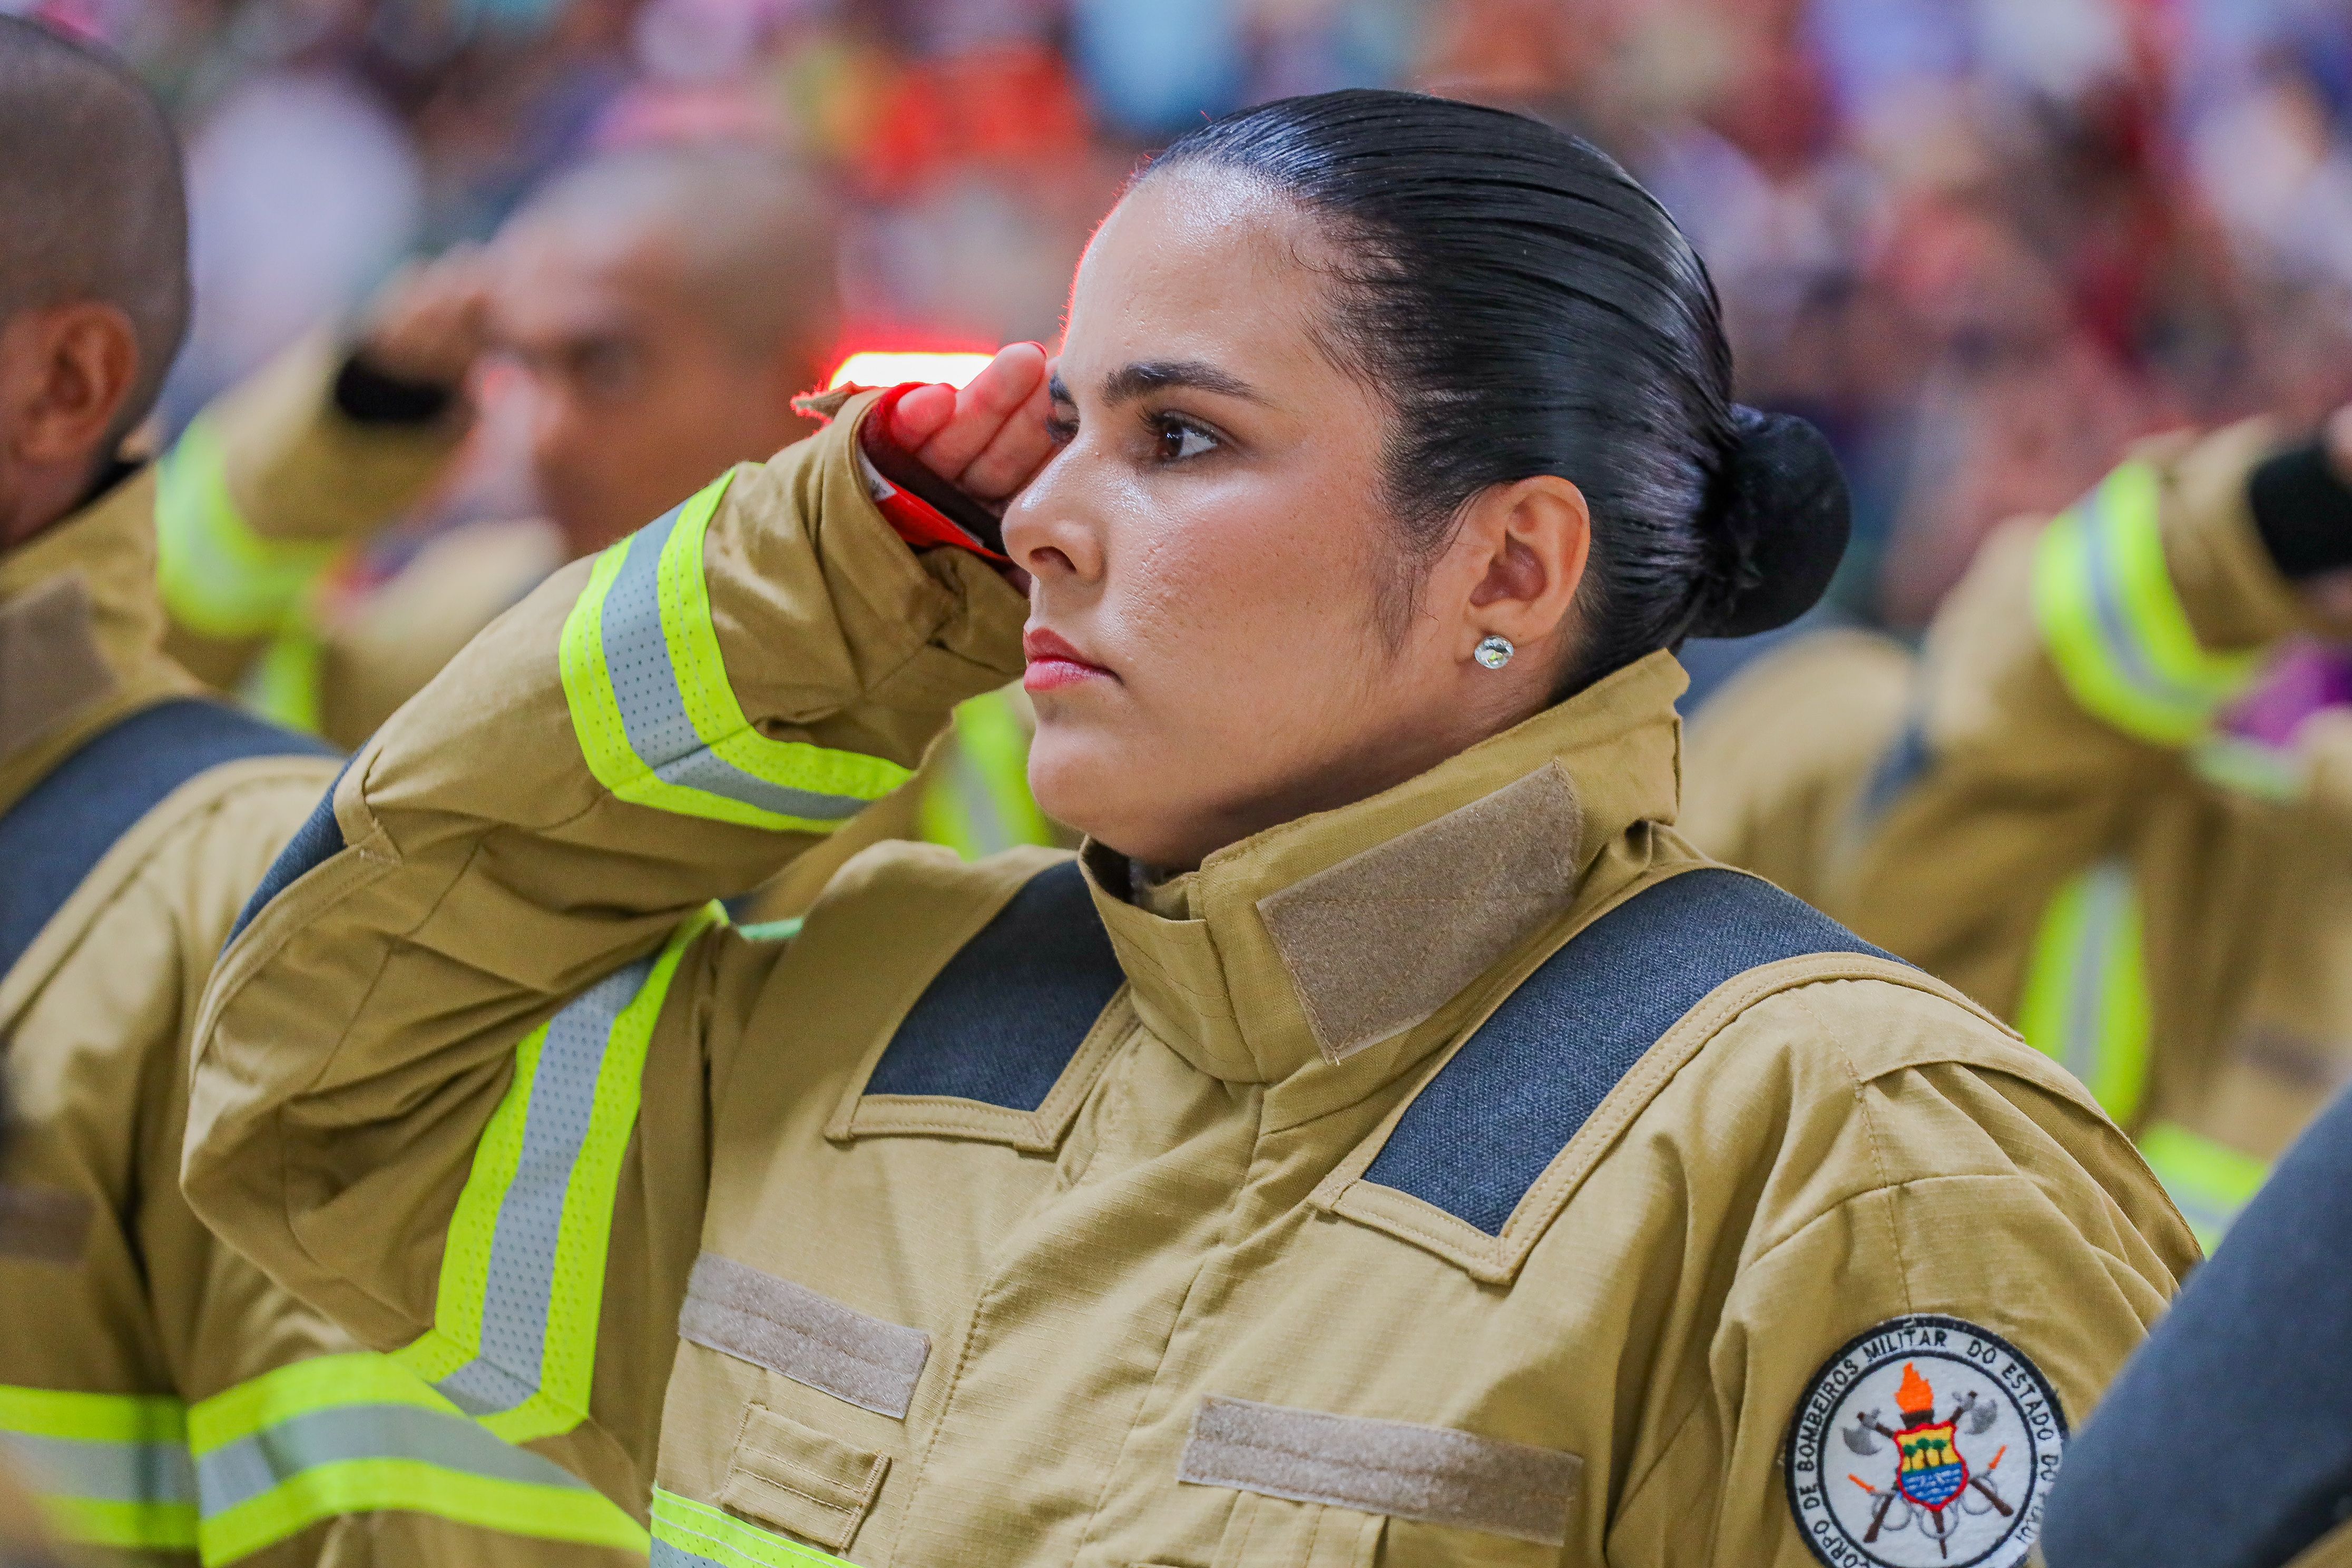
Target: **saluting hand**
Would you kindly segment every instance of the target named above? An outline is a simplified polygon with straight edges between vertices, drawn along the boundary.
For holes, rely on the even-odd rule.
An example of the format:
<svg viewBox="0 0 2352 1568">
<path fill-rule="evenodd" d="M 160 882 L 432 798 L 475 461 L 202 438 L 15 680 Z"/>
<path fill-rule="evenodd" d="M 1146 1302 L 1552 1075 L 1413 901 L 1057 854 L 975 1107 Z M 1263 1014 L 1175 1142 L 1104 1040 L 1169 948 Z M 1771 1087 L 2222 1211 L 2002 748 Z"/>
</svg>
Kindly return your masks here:
<svg viewBox="0 0 2352 1568">
<path fill-rule="evenodd" d="M 1034 477 L 1053 452 L 1049 433 L 1048 359 L 1042 345 L 1022 342 L 1001 349 L 988 365 L 961 390 L 940 384 L 908 391 L 897 404 L 891 434 L 936 473 L 996 513 Z"/>
<path fill-rule="evenodd" d="M 428 263 L 404 267 L 383 286 L 369 306 L 357 352 L 372 369 L 403 382 L 457 388 L 462 384 L 488 339 L 490 264 L 479 247 L 457 246 Z"/>
</svg>

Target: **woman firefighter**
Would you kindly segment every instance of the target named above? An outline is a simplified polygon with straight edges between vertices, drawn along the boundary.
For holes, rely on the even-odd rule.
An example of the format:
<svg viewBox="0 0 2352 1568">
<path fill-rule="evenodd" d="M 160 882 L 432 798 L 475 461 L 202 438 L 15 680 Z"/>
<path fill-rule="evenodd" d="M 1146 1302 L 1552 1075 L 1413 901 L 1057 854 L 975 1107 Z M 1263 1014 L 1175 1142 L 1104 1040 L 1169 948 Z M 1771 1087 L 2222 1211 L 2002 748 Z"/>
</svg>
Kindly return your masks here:
<svg viewBox="0 0 2352 1568">
<path fill-rule="evenodd" d="M 1843 487 L 1811 428 L 1730 405 L 1728 355 L 1704 268 L 1657 204 L 1589 145 L 1512 114 L 1394 92 L 1348 92 L 1265 105 L 1191 132 L 1141 174 L 1089 245 L 1057 362 L 1019 345 L 970 386 L 850 400 L 826 432 L 719 483 L 508 614 L 365 747 L 257 895 L 209 991 L 185 1177 L 197 1207 L 266 1267 L 479 1417 L 649 1516 L 659 1564 L 2019 1563 L 2069 1433 L 2169 1296 L 2194 1245 L 2133 1150 L 2074 1080 L 1950 990 L 1676 838 L 1678 640 L 1780 624 L 1811 602 L 1843 538 Z M 968 867 L 923 846 L 882 846 L 850 864 L 796 931 L 731 929 L 715 910 L 904 778 L 954 703 L 1021 668 L 1024 616 L 1039 802 L 1090 836 L 1079 858 L 1024 850 Z M 894 450 L 1003 512 L 966 539 L 884 476 Z"/>
</svg>

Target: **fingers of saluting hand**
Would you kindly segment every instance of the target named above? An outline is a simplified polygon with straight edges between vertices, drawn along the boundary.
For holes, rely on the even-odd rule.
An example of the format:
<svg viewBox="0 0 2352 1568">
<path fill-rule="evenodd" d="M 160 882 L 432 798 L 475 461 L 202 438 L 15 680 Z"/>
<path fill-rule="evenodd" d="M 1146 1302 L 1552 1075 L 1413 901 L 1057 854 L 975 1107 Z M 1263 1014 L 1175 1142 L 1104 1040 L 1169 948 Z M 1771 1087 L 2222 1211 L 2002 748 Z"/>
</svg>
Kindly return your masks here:
<svg viewBox="0 0 2352 1568">
<path fill-rule="evenodd" d="M 896 433 L 930 469 L 982 499 L 993 500 L 1007 494 L 1037 466 L 1047 441 L 1045 426 L 1046 359 L 1040 344 L 1018 342 L 1000 350 L 988 365 L 953 396 L 952 409 L 942 417 L 943 389 L 928 387 L 908 393 L 898 405 Z M 1037 450 L 1024 467 L 1019 467 L 1021 455 L 1031 447 Z"/>
<path fill-rule="evenodd" d="M 1050 404 L 1047 377 L 1041 373 L 1034 380 L 1028 395 L 1013 414 L 1004 419 L 985 448 L 966 466 L 958 483 L 966 492 L 990 503 L 1005 502 L 1025 487 L 1054 452 L 1054 443 L 1049 433 Z"/>
</svg>

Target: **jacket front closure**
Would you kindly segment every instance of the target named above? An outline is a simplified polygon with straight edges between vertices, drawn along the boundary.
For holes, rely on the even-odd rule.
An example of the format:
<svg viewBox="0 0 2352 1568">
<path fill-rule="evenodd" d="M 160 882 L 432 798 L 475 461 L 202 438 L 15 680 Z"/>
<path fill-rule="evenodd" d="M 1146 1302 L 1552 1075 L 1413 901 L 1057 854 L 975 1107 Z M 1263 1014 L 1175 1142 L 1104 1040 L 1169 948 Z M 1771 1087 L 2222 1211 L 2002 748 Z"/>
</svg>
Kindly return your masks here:
<svg viewBox="0 0 2352 1568">
<path fill-rule="evenodd" d="M 1651 879 L 1654 825 L 1675 810 L 1679 668 L 1663 654 L 1378 797 L 1259 834 L 1173 880 L 1138 889 L 1124 860 L 1091 846 L 1078 867 L 1039 859 L 977 867 L 942 899 L 938 871 L 872 874 L 819 909 L 762 994 L 719 1103 L 711 1204 L 665 1426 L 664 1480 L 859 1563 L 1155 1563 L 1367 1561 L 1399 1510 L 1441 1561 L 1556 1561 L 1574 1454 L 1481 1436 L 1482 1411 L 1507 1393 L 1510 1365 L 1420 1337 L 1440 1296 L 1493 1294 L 1432 1253 L 1331 1214 L 1327 1191 L 1518 979 L 1589 919 Z M 1016 917 L 1084 932 L 1082 1005 L 1001 983 L 1023 960 L 973 963 Z M 1451 1457 L 1508 1477 L 1440 1506 L 1391 1497 L 1415 1443 L 1445 1443 Z M 859 986 L 856 1013 L 819 1006 L 833 958 L 864 954 L 885 931 L 908 952 L 902 981 Z M 1050 1069 L 972 1081 L 970 1058 L 1016 1064 L 1042 1052 Z M 962 984 L 965 1016 L 932 1040 L 950 983 Z M 1053 1042 L 1019 1038 L 1022 1018 L 1062 1021 Z"/>
</svg>

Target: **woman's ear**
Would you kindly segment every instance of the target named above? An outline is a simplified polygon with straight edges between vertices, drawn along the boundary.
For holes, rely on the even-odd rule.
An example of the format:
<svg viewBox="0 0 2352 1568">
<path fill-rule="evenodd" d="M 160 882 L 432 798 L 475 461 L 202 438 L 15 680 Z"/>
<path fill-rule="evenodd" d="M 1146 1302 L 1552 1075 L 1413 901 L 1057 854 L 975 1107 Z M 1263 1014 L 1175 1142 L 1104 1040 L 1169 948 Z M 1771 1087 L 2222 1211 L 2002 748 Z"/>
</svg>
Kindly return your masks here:
<svg viewBox="0 0 2352 1568">
<path fill-rule="evenodd" d="M 1529 664 L 1552 668 L 1569 627 L 1569 612 L 1589 562 L 1591 530 L 1589 506 L 1579 486 L 1559 476 L 1539 475 L 1487 489 L 1470 501 L 1456 540 L 1471 555 L 1470 567 L 1485 569 L 1468 595 L 1456 637 L 1459 658 L 1466 660 L 1482 639 L 1494 635 L 1507 638 Z"/>
</svg>

